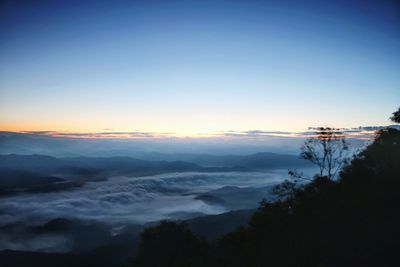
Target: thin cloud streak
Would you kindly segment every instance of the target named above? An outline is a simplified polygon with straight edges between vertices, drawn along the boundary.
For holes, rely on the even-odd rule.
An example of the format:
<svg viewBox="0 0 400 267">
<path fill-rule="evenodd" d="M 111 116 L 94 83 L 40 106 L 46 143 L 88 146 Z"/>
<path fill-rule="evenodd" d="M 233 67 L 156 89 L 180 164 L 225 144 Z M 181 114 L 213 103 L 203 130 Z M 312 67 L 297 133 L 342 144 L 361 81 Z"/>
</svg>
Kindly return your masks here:
<svg viewBox="0 0 400 267">
<path fill-rule="evenodd" d="M 42 135 L 52 137 L 70 138 L 87 139 L 131 139 L 154 138 L 161 138 L 172 137 L 171 133 L 164 133 L 142 132 L 138 131 L 126 132 L 117 131 L 107 132 L 98 132 L 88 133 L 70 132 L 48 131 L 23 131 L 19 133 L 37 135 Z"/>
<path fill-rule="evenodd" d="M 163 132 L 159 133 L 155 132 L 139 131 L 131 131 L 127 132 L 119 131 L 85 132 L 87 133 L 77 132 L 45 131 L 27 131 L 15 132 L 18 133 L 32 135 L 60 138 L 89 139 L 194 139 L 225 138 L 244 138 L 259 139 L 271 137 L 305 138 L 315 135 L 319 127 L 308 127 L 307 131 L 301 132 L 275 131 L 254 130 L 240 131 L 231 130 L 229 131 L 223 131 L 212 133 L 199 133 L 193 136 L 179 136 L 178 134 L 170 132 Z M 381 130 L 388 127 L 400 129 L 400 127 L 396 125 L 391 125 L 387 126 L 361 126 L 353 128 L 335 128 L 348 138 L 363 139 L 370 139 L 374 137 L 377 131 Z M 3 130 L 3 134 L 8 133 Z"/>
</svg>

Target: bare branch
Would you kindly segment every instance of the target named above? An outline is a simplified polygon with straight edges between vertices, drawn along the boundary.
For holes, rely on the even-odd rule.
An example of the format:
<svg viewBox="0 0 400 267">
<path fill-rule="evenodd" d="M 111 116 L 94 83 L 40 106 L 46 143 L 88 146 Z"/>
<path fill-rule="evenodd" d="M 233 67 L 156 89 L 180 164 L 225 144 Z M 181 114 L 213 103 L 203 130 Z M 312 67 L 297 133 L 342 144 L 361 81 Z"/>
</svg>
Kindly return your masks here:
<svg viewBox="0 0 400 267">
<path fill-rule="evenodd" d="M 328 177 L 330 179 L 334 179 L 337 173 L 343 166 L 346 162 L 347 158 L 348 145 L 342 132 L 337 129 L 333 128 L 323 128 L 321 127 L 314 137 L 307 139 L 301 148 L 301 157 L 309 161 L 318 166 L 320 172 L 319 175 Z"/>
</svg>

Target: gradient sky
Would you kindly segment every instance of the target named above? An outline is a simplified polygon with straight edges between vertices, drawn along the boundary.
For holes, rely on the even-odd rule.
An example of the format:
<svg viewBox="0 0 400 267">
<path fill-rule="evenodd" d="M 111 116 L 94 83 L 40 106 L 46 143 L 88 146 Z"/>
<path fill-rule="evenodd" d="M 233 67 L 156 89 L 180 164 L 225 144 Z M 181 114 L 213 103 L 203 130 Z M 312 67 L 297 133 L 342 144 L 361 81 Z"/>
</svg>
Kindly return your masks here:
<svg viewBox="0 0 400 267">
<path fill-rule="evenodd" d="M 389 125 L 388 117 L 400 104 L 400 5 L 393 1 L 108 1 L 2 1 L 0 20 L 0 130 L 12 131 L 31 130 L 51 130 L 76 132 L 129 131 L 171 132 L 180 135 L 235 130 L 303 131 L 309 126 L 321 126 L 352 127 L 362 125 Z"/>
</svg>

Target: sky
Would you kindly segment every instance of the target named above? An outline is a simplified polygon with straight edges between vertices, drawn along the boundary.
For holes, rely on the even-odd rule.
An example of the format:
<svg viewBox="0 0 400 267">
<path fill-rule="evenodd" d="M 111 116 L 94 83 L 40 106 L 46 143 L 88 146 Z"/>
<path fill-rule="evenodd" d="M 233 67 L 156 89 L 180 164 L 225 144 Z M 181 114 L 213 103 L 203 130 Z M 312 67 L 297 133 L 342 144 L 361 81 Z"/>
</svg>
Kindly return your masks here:
<svg viewBox="0 0 400 267">
<path fill-rule="evenodd" d="M 137 131 L 184 136 L 202 136 L 218 132 L 259 130 L 264 131 L 304 131 L 310 126 L 356 127 L 362 125 L 388 125 L 390 114 L 400 106 L 400 5 L 393 1 L 137 1 L 1 1 L 0 9 L 0 131 L 54 131 L 84 133 L 112 131 Z"/>
</svg>

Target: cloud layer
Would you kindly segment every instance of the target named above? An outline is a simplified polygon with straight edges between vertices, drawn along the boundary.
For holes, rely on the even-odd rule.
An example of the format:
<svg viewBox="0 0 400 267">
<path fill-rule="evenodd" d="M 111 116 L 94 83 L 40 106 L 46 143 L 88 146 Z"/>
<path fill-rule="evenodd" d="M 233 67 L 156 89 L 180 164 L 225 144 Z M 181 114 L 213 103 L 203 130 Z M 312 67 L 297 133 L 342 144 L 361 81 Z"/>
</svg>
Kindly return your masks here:
<svg viewBox="0 0 400 267">
<path fill-rule="evenodd" d="M 179 212 L 183 211 L 188 214 L 215 214 L 226 212 L 227 208 L 222 205 L 211 205 L 195 198 L 200 195 L 225 186 L 252 187 L 261 187 L 279 182 L 285 175 L 285 171 L 279 172 L 229 173 L 186 173 L 162 175 L 141 178 L 119 177 L 113 177 L 106 181 L 88 183 L 82 187 L 66 191 L 48 193 L 19 195 L 2 198 L 0 205 L 0 226 L 24 221 L 39 224 L 58 217 L 75 219 L 96 220 L 112 224 L 142 223 L 174 217 Z M 259 199 L 254 199 L 254 206 L 258 203 Z"/>
<path fill-rule="evenodd" d="M 24 134 L 37 135 L 66 138 L 85 138 L 108 139 L 174 139 L 179 138 L 177 134 L 172 132 L 162 133 L 143 131 L 114 131 L 111 129 L 103 129 L 106 131 L 96 132 L 89 132 L 85 133 L 79 132 L 44 131 L 25 131 L 19 132 Z M 307 136 L 318 130 L 318 127 L 308 127 L 308 130 L 303 132 L 277 131 L 252 130 L 242 131 L 237 131 L 233 130 L 210 133 L 198 133 L 197 135 L 184 137 L 187 138 L 207 138 L 240 137 L 262 137 L 277 136 L 297 138 Z M 362 137 L 362 138 L 370 136 L 375 132 L 383 129 L 387 127 L 396 128 L 400 128 L 398 125 L 390 125 L 388 126 L 362 126 L 351 128 L 335 128 L 346 135 L 353 138 Z M 4 134 L 7 132 L 1 132 Z"/>
</svg>

